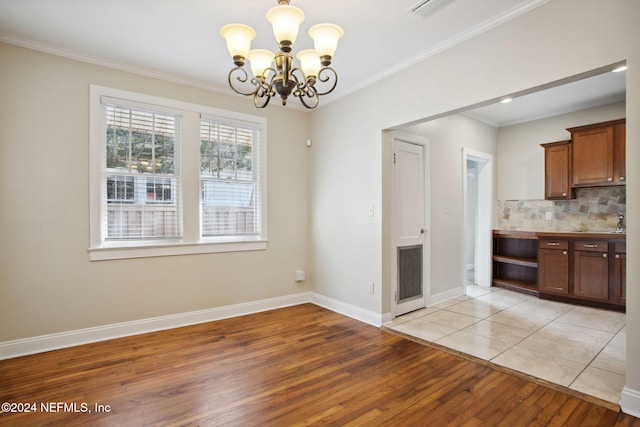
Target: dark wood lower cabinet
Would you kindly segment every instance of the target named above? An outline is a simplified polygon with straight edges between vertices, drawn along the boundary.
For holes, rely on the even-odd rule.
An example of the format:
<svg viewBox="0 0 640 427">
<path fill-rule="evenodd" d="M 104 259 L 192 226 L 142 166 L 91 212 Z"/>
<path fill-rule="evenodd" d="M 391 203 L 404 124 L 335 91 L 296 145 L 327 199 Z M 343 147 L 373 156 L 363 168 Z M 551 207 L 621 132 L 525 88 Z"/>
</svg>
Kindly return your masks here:
<svg viewBox="0 0 640 427">
<path fill-rule="evenodd" d="M 614 235 L 606 233 L 541 233 L 502 231 L 494 231 L 493 286 L 507 288 L 543 298 L 620 310 L 624 310 L 626 302 L 626 244 L 623 235 Z"/>
<path fill-rule="evenodd" d="M 626 243 L 621 242 L 615 244 L 614 255 L 612 262 L 613 267 L 612 278 L 612 285 L 610 289 L 610 297 L 611 301 L 621 304 L 626 304 Z"/>
<path fill-rule="evenodd" d="M 574 252 L 573 273 L 573 294 L 577 297 L 602 301 L 609 301 L 609 261 L 607 253 L 582 251 L 577 250 Z"/>
<path fill-rule="evenodd" d="M 539 292 L 545 292 L 562 295 L 569 295 L 569 260 L 567 242 L 545 241 L 541 241 L 538 253 L 538 286 Z M 549 245 L 559 245 L 554 249 L 548 249 Z M 559 246 L 565 246 L 563 249 Z"/>
</svg>

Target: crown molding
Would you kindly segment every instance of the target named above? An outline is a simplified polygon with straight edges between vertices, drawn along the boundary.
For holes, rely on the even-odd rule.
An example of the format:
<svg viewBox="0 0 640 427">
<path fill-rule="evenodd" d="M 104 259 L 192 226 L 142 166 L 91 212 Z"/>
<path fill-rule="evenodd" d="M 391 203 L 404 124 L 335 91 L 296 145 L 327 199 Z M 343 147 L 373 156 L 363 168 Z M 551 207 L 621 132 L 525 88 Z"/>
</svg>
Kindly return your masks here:
<svg viewBox="0 0 640 427">
<path fill-rule="evenodd" d="M 108 59 L 54 46 L 44 43 L 38 42 L 4 33 L 0 33 L 0 41 L 9 44 L 61 57 L 116 70 L 179 84 L 191 87 L 227 95 L 235 94 L 230 88 L 184 77 L 168 73 L 161 72 L 150 69 Z"/>
<path fill-rule="evenodd" d="M 330 102 L 335 102 L 337 98 L 342 97 L 360 90 L 364 88 L 412 66 L 424 60 L 494 28 L 551 1 L 552 0 L 531 0 L 495 16 L 432 47 L 400 63 L 393 67 L 374 75 L 358 84 L 352 86 L 346 91 L 341 92 L 338 97 L 334 97 Z"/>
</svg>

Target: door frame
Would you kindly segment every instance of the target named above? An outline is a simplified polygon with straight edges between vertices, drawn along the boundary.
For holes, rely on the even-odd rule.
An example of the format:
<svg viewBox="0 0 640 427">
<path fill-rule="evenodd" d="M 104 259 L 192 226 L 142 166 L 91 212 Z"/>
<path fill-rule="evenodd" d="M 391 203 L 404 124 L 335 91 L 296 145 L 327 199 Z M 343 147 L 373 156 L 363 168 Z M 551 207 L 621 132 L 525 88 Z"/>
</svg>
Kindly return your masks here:
<svg viewBox="0 0 640 427">
<path fill-rule="evenodd" d="M 490 287 L 492 274 L 492 246 L 493 214 L 494 207 L 493 196 L 494 192 L 493 155 L 465 147 L 462 147 L 463 215 L 463 224 L 464 230 L 462 235 L 463 243 L 461 247 L 466 248 L 466 239 L 469 232 L 467 224 L 468 215 L 467 160 L 475 161 L 478 165 L 477 179 L 478 187 L 478 194 L 486 196 L 477 198 L 478 207 L 476 232 L 478 236 L 477 249 L 475 254 L 476 282 L 479 286 Z M 462 263 L 464 282 L 461 286 L 466 295 L 466 262 Z"/>
<path fill-rule="evenodd" d="M 431 205 L 430 188 L 430 175 L 428 166 L 430 165 L 430 150 L 429 139 L 422 136 L 396 131 L 389 132 L 390 139 L 389 150 L 389 157 L 392 163 L 395 141 L 422 146 L 423 150 L 423 171 L 424 181 L 423 185 L 424 191 L 424 220 L 425 232 L 423 238 L 423 248 L 422 291 L 425 304 L 430 294 L 431 286 L 430 274 L 431 246 L 431 235 L 430 231 L 431 223 L 431 218 L 430 209 Z M 390 220 L 389 222 L 391 234 L 389 243 L 390 267 L 390 275 L 389 279 L 390 287 L 390 313 L 392 319 L 396 317 L 396 306 L 395 293 L 398 287 L 397 268 L 397 248 L 396 243 L 397 233 L 395 221 L 396 217 L 395 194 L 395 174 L 391 170 L 390 177 Z"/>
</svg>

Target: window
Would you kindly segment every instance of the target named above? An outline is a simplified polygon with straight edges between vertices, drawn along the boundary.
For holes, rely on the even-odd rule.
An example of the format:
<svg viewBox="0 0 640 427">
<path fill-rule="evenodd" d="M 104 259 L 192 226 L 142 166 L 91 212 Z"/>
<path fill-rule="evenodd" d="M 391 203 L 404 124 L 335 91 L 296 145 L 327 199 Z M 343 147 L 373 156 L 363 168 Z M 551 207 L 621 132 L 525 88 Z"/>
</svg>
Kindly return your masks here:
<svg viewBox="0 0 640 427">
<path fill-rule="evenodd" d="M 266 120 L 259 117 L 233 113 L 203 106 L 91 85 L 90 208 L 91 239 L 89 253 L 92 260 L 228 251 L 265 249 L 266 241 Z"/>
</svg>

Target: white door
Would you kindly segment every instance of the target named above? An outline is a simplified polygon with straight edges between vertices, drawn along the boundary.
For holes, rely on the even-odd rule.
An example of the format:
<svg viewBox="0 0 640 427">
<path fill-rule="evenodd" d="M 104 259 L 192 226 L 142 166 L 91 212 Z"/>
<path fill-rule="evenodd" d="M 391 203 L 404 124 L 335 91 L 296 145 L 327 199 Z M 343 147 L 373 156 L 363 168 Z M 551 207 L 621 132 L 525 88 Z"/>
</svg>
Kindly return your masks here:
<svg viewBox="0 0 640 427">
<path fill-rule="evenodd" d="M 394 199 L 393 203 L 395 268 L 395 289 L 394 296 L 395 308 L 394 312 L 396 316 L 425 307 L 424 286 L 424 250 L 425 228 L 424 153 L 424 147 L 394 139 L 393 146 L 393 189 Z"/>
</svg>

